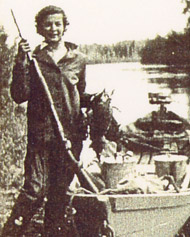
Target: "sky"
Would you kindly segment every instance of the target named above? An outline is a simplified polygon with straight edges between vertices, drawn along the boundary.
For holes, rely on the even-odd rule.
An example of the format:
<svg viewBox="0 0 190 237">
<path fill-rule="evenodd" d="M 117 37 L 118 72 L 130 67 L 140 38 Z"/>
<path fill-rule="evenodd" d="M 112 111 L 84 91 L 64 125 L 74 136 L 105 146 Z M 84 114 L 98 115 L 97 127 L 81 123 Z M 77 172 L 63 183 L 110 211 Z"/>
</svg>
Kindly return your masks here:
<svg viewBox="0 0 190 237">
<path fill-rule="evenodd" d="M 42 40 L 36 33 L 34 19 L 37 12 L 44 6 L 52 4 L 60 6 L 64 9 L 70 23 L 67 31 L 65 34 L 65 39 L 79 44 L 90 44 L 94 43 L 103 44 L 110 44 L 126 40 L 138 40 L 150 38 L 154 38 L 157 34 L 164 36 L 173 30 L 179 32 L 183 31 L 187 21 L 187 15 L 182 14 L 184 5 L 181 0 L 53 0 L 0 0 L 0 24 L 3 25 L 9 36 L 10 45 L 12 41 L 18 34 L 9 9 L 12 8 L 16 17 L 24 38 L 27 38 L 29 42 L 35 46 L 39 42 Z"/>
</svg>

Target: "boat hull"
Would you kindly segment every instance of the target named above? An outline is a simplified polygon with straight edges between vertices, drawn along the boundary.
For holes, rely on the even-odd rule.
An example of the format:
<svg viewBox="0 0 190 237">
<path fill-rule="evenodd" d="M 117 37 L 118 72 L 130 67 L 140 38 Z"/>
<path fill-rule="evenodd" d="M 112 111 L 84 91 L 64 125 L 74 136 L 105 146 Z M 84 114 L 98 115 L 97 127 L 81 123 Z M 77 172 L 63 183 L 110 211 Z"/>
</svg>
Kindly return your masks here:
<svg viewBox="0 0 190 237">
<path fill-rule="evenodd" d="M 81 202 L 78 203 L 85 203 L 85 207 L 90 209 L 92 207 L 88 207 L 87 202 L 92 203 L 93 199 L 97 201 L 102 202 L 102 197 L 105 203 L 107 211 L 108 219 L 109 223 L 114 230 L 116 237 L 150 237 L 154 236 L 161 237 L 172 237 L 176 235 L 182 226 L 183 226 L 190 215 L 190 192 L 174 193 L 166 193 L 159 194 L 149 194 L 119 195 L 104 195 L 100 196 L 89 194 L 76 194 L 74 198 L 75 199 Z M 105 197 L 107 199 L 105 202 Z"/>
</svg>

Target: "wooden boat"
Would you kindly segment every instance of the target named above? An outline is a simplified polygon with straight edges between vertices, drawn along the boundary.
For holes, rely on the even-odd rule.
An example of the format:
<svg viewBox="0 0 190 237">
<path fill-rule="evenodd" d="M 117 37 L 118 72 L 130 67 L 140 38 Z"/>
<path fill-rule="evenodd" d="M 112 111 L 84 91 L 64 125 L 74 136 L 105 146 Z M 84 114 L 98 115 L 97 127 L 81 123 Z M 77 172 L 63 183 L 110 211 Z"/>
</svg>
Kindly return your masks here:
<svg viewBox="0 0 190 237">
<path fill-rule="evenodd" d="M 108 216 L 108 220 L 110 225 L 114 231 L 114 235 L 112 236 L 121 237 L 135 236 L 142 237 L 149 237 L 158 236 L 173 237 L 177 235 L 180 229 L 185 223 L 189 216 L 190 212 L 190 191 L 186 192 L 176 193 L 152 194 L 114 195 L 105 195 L 110 200 L 107 204 Z M 89 199 L 96 198 L 96 195 L 88 194 L 77 194 L 76 197 L 82 199 Z"/>
<path fill-rule="evenodd" d="M 157 236 L 172 237 L 176 236 L 189 217 L 190 215 L 190 189 L 186 189 L 187 185 L 187 181 L 189 184 L 189 173 L 188 171 L 182 184 L 182 189 L 178 191 L 164 191 L 159 193 L 153 194 L 108 194 L 104 195 L 90 194 L 75 194 L 74 198 L 77 204 L 81 202 L 85 203 L 85 215 L 88 216 L 88 209 L 92 211 L 92 203 L 97 203 L 97 199 L 100 202 L 105 202 L 107 208 L 108 220 L 110 226 L 113 234 L 108 236 L 123 237 L 150 237 Z M 151 166 L 151 172 L 146 175 L 154 175 L 152 171 L 155 167 Z M 140 165 L 139 169 L 145 168 L 145 170 L 148 166 L 144 167 Z M 190 169 L 189 165 L 186 170 Z M 69 196 L 74 195 L 70 193 Z"/>
<path fill-rule="evenodd" d="M 149 103 L 154 104 L 159 106 L 159 109 L 157 111 L 153 111 L 142 118 L 137 119 L 136 121 L 126 126 L 126 131 L 127 137 L 131 131 L 132 136 L 137 136 L 136 139 L 139 143 L 143 142 L 163 150 L 165 149 L 173 150 L 174 153 L 178 152 L 181 154 L 185 154 L 186 150 L 189 145 L 189 135 L 187 131 L 190 129 L 190 125 L 188 121 L 171 111 L 168 111 L 166 107 L 167 104 L 171 103 L 168 96 L 164 96 L 159 93 L 149 93 Z M 142 147 L 144 146 L 134 147 L 133 142 L 129 148 L 136 152 L 137 149 L 142 152 L 146 151 L 150 151 L 149 147 Z M 141 136 L 144 136 L 144 141 L 141 141 Z"/>
<path fill-rule="evenodd" d="M 148 138 L 147 146 L 144 146 L 145 140 L 143 140 L 143 146 L 141 141 L 138 143 L 131 142 L 130 148 L 129 130 L 126 131 L 126 137 L 129 150 L 136 151 L 139 146 L 140 157 L 135 164 L 137 171 L 148 177 L 161 176 L 165 174 L 174 177 L 173 190 L 160 190 L 155 193 L 142 193 L 138 194 L 114 193 L 115 192 L 101 194 L 85 193 L 67 193 L 72 201 L 73 205 L 79 213 L 76 219 L 80 221 L 82 228 L 86 229 L 81 236 L 90 237 L 87 233 L 89 228 L 97 228 L 97 226 L 101 229 L 102 219 L 100 222 L 98 219 L 101 215 L 102 209 L 106 208 L 106 222 L 104 227 L 110 230 L 109 235 L 102 232 L 92 236 L 121 237 L 172 237 L 177 236 L 190 216 L 190 190 L 189 186 L 190 180 L 190 166 L 186 164 L 185 171 L 183 166 L 180 162 L 178 167 L 174 171 L 173 162 L 171 166 L 161 166 L 159 173 L 156 164 L 156 159 L 154 164 L 154 149 L 149 148 L 156 147 L 160 149 L 155 149 L 156 153 L 161 152 L 166 152 L 175 153 L 177 157 L 183 154 L 188 159 L 188 155 L 182 152 L 187 142 L 189 146 L 189 138 L 186 129 L 190 125 L 174 114 L 167 111 L 164 105 L 170 103 L 168 97 L 157 94 L 150 94 L 150 103 L 160 105 L 159 111 L 152 114 L 156 115 L 156 119 L 148 116 L 137 121 L 133 135 L 140 130 L 140 134 Z M 142 147 L 146 151 L 152 156 L 148 160 L 148 164 L 142 164 Z M 124 175 L 121 164 L 117 174 L 112 172 L 109 176 L 110 179 L 120 178 Z M 185 173 L 181 176 L 177 177 L 181 171 Z M 127 166 L 122 166 L 125 170 Z M 183 139 L 183 145 L 180 144 Z M 108 183 L 113 185 L 113 182 Z"/>
</svg>

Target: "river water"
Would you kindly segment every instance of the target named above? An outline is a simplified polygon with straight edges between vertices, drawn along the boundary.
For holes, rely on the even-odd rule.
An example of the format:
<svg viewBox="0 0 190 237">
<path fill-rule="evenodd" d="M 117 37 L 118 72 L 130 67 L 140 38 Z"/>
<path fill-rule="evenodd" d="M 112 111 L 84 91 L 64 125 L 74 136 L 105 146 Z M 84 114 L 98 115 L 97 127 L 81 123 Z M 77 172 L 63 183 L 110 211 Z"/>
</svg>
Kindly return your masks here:
<svg viewBox="0 0 190 237">
<path fill-rule="evenodd" d="M 148 95 L 149 92 L 162 92 L 171 96 L 172 102 L 171 104 L 167 105 L 167 108 L 188 120 L 190 120 L 189 107 L 190 103 L 189 99 L 190 89 L 189 91 L 190 83 L 190 74 L 183 69 L 174 67 L 168 67 L 164 65 L 143 65 L 137 62 L 138 63 L 123 63 L 105 64 L 87 65 L 87 86 L 86 91 L 90 93 L 94 93 L 102 91 L 105 88 L 107 92 L 111 93 L 114 90 L 112 97 L 112 106 L 119 108 L 114 110 L 114 116 L 120 124 L 125 125 L 130 123 L 152 111 L 158 109 L 158 105 L 153 105 L 149 104 Z"/>
</svg>

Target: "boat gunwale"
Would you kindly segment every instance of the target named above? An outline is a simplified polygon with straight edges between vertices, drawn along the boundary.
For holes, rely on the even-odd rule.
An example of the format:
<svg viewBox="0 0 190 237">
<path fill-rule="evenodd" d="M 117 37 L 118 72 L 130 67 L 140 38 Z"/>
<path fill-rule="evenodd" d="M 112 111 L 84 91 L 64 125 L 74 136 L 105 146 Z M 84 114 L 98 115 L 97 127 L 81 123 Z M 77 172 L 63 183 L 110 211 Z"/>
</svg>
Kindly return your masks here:
<svg viewBox="0 0 190 237">
<path fill-rule="evenodd" d="M 125 198 L 138 197 L 156 197 L 173 196 L 186 196 L 190 195 L 190 188 L 186 190 L 184 190 L 178 193 L 174 191 L 163 191 L 158 193 L 142 194 L 101 194 L 91 193 L 87 194 L 83 193 L 77 193 L 68 191 L 67 194 L 67 195 L 80 197 L 99 198 L 97 199 L 105 197 L 112 198 L 122 198 L 127 197 Z"/>
</svg>

